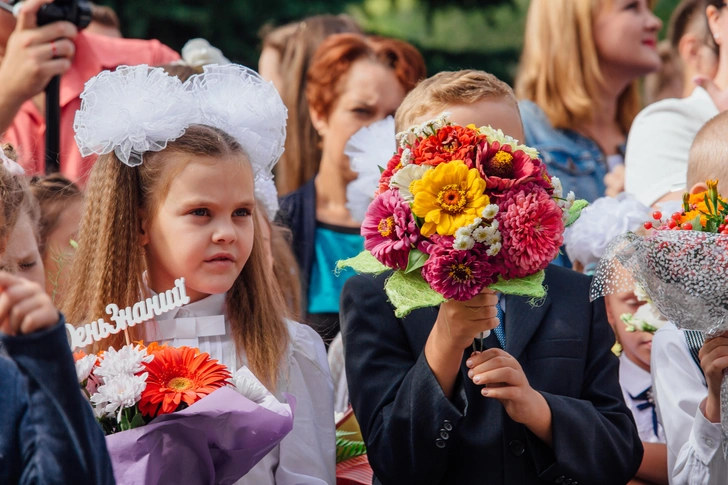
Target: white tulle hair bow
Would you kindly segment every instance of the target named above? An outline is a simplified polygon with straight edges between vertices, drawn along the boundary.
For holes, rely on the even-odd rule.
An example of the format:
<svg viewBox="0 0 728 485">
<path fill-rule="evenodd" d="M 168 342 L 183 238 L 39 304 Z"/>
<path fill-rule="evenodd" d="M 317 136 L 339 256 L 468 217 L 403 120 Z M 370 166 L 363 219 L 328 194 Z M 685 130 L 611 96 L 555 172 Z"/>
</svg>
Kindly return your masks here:
<svg viewBox="0 0 728 485">
<path fill-rule="evenodd" d="M 2 148 L 0 146 L 0 163 L 11 175 L 18 176 L 22 176 L 26 174 L 22 166 L 17 163 L 6 156 Z"/>
<path fill-rule="evenodd" d="M 632 196 L 624 193 L 616 197 L 605 197 L 599 198 L 582 211 L 580 218 L 570 227 L 566 231 L 564 235 L 564 243 L 566 247 L 566 253 L 571 261 L 578 261 L 588 268 L 598 263 L 604 254 L 607 247 L 614 238 L 635 230 L 648 220 L 650 209 L 638 201 Z"/>
<path fill-rule="evenodd" d="M 280 97 L 272 84 L 265 81 L 255 72 L 243 66 L 231 64 L 223 66 L 206 65 L 202 74 L 193 76 L 183 83 L 176 77 L 169 75 L 161 69 L 143 65 L 131 67 L 124 65 L 113 72 L 105 71 L 88 82 L 81 96 L 82 104 L 75 118 L 76 141 L 83 156 L 108 154 L 113 150 L 120 161 L 132 167 L 142 164 L 144 152 L 164 150 L 169 142 L 181 137 L 190 125 L 203 124 L 223 130 L 237 140 L 250 160 L 256 179 L 272 179 L 271 170 L 282 154 L 285 142 L 287 111 Z"/>
</svg>

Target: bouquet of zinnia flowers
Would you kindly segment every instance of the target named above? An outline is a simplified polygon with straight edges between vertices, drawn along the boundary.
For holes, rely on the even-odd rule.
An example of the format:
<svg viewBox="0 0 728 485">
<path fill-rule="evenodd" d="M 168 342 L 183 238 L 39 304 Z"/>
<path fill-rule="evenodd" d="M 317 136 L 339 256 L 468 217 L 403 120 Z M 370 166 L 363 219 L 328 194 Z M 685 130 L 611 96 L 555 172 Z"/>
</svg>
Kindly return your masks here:
<svg viewBox="0 0 728 485">
<path fill-rule="evenodd" d="M 96 355 L 75 354 L 78 379 L 92 406 L 95 414 L 105 433 L 117 483 L 123 484 L 192 483 L 233 483 L 246 473 L 290 432 L 293 423 L 292 408 L 278 402 L 245 366 L 233 376 L 227 368 L 195 348 L 161 346 L 153 343 L 147 347 L 140 345 L 127 345 L 118 350 L 111 348 Z"/>
<path fill-rule="evenodd" d="M 467 301 L 487 287 L 504 293 L 540 298 L 544 296 L 543 269 L 558 256 L 565 227 L 574 222 L 586 201 L 575 201 L 573 191 L 564 197 L 561 184 L 557 178 L 550 178 L 536 151 L 489 127 L 459 126 L 450 122 L 445 112 L 441 117 L 397 134 L 399 148 L 382 171 L 377 195 L 368 210 L 362 226 L 362 234 L 365 238 L 365 251 L 356 257 L 339 263 L 339 269 L 348 266 L 362 273 L 379 273 L 394 269 L 385 289 L 400 318 L 414 309 L 437 305 L 449 299 Z"/>
<path fill-rule="evenodd" d="M 684 194 L 682 210 L 665 219 L 660 211 L 653 212 L 653 220 L 643 224 L 649 232 L 644 238 L 632 233 L 618 237 L 610 244 L 595 273 L 590 294 L 592 300 L 608 294 L 621 292 L 634 279 L 645 292 L 661 314 L 679 328 L 702 332 L 705 337 L 712 337 L 728 331 L 728 261 L 728 203 L 718 194 L 717 181 L 707 181 L 708 190 L 699 194 Z M 724 454 L 728 457 L 728 375 L 723 380 L 721 391 L 721 414 Z M 625 278 L 624 273 L 629 273 L 632 278 Z"/>
</svg>

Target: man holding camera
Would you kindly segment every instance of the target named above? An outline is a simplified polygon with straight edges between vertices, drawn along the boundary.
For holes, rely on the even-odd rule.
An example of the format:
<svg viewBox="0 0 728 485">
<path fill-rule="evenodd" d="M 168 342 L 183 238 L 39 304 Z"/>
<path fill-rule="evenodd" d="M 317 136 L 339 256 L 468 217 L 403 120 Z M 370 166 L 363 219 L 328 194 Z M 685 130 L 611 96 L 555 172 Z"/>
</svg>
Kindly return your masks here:
<svg viewBox="0 0 728 485">
<path fill-rule="evenodd" d="M 66 177 L 83 185 L 96 157 L 82 158 L 74 140 L 73 121 L 81 102 L 79 97 L 87 81 L 104 70 L 112 70 L 121 65 L 157 65 L 166 64 L 179 59 L 179 55 L 168 47 L 155 40 L 120 39 L 79 31 L 73 23 L 61 21 L 38 27 L 37 14 L 42 6 L 55 0 L 28 0 L 20 9 L 17 18 L 0 10 L 0 131 L 3 142 L 12 143 L 19 152 L 21 164 L 29 175 L 45 173 L 45 102 L 44 89 L 54 76 L 61 75 L 60 102 L 61 111 L 60 130 L 60 170 Z M 13 3 L 12 0 L 0 0 L 5 3 Z"/>
</svg>

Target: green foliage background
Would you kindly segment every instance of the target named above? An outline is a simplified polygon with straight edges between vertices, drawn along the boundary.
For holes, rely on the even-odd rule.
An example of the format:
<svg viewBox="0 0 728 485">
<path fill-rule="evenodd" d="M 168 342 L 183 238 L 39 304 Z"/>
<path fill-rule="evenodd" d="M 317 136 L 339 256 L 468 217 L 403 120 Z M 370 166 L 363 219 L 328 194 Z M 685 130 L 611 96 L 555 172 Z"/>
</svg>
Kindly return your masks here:
<svg viewBox="0 0 728 485">
<path fill-rule="evenodd" d="M 523 33 L 529 0 L 155 0 L 98 0 L 98 3 L 112 6 L 120 16 L 124 36 L 140 38 L 157 38 L 178 51 L 189 38 L 203 37 L 219 48 L 232 60 L 256 68 L 261 43 L 258 33 L 265 25 L 280 25 L 311 15 L 326 13 L 347 13 L 353 15 L 368 32 L 400 38 L 415 44 L 426 58 L 429 74 L 444 70 L 468 68 L 484 69 L 510 82 L 515 74 L 523 39 Z M 670 14 L 680 0 L 659 0 L 655 11 L 666 24 Z"/>
</svg>

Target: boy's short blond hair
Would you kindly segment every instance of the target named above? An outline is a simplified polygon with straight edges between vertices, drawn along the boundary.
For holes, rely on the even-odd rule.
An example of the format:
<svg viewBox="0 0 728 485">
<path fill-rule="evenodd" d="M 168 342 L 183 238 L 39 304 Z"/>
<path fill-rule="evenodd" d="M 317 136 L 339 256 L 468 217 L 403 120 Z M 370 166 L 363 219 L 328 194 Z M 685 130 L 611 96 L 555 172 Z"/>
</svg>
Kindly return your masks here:
<svg viewBox="0 0 728 485">
<path fill-rule="evenodd" d="M 453 72 L 441 72 L 421 82 L 407 95 L 397 111 L 395 117 L 397 131 L 405 130 L 415 123 L 417 119 L 428 113 L 444 111 L 447 106 L 472 104 L 487 99 L 503 99 L 511 102 L 517 107 L 517 101 L 514 93 L 510 86 L 493 75 L 482 71 L 474 70 L 464 70 Z"/>
<path fill-rule="evenodd" d="M 716 116 L 706 123 L 697 134 L 694 140 L 689 153 L 687 179 L 689 191 L 696 184 L 705 182 L 710 179 L 719 180 L 719 191 L 725 195 L 728 187 L 728 111 Z"/>
</svg>

